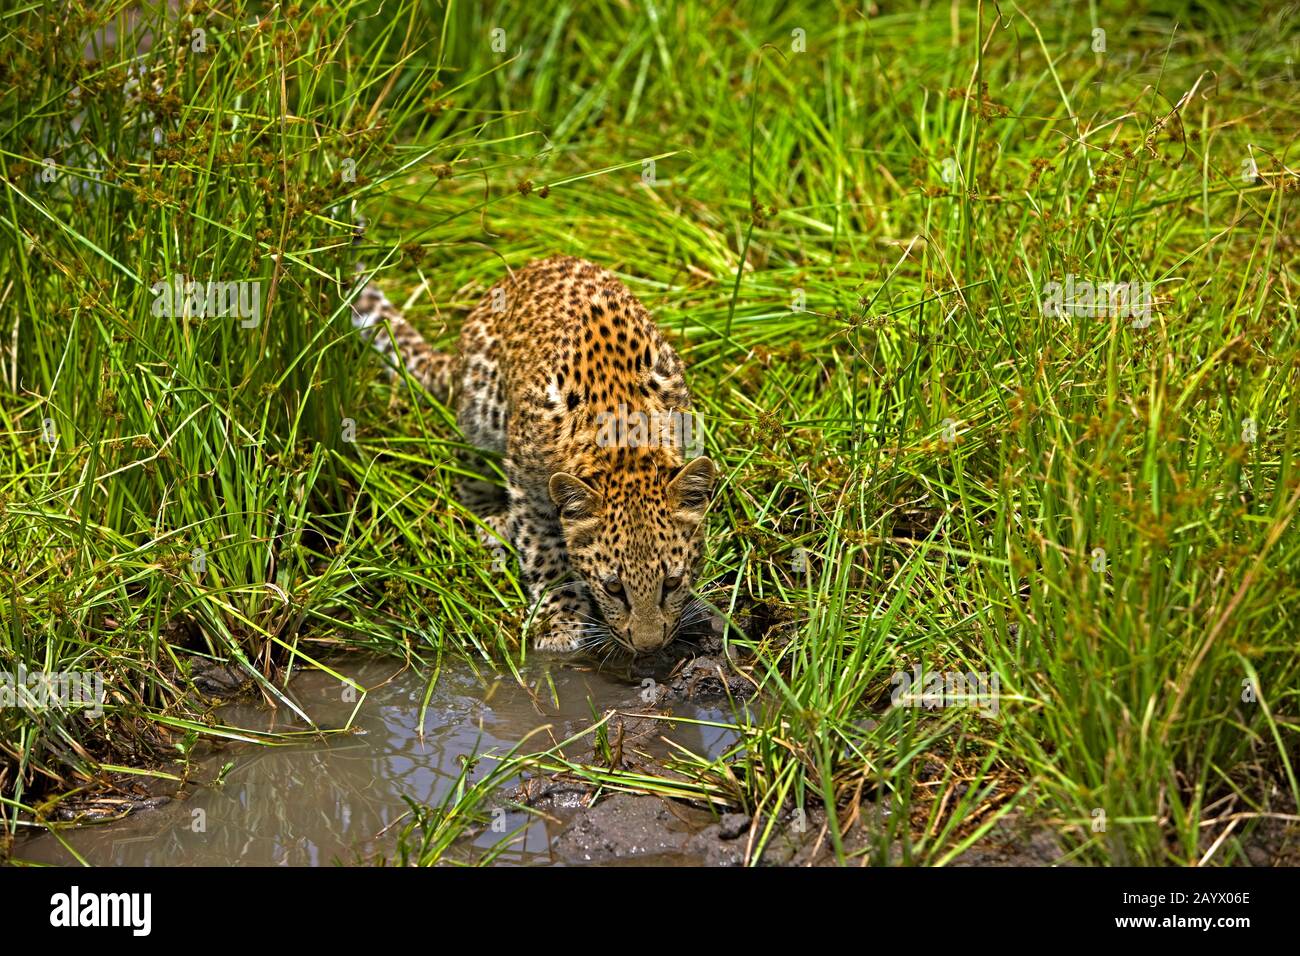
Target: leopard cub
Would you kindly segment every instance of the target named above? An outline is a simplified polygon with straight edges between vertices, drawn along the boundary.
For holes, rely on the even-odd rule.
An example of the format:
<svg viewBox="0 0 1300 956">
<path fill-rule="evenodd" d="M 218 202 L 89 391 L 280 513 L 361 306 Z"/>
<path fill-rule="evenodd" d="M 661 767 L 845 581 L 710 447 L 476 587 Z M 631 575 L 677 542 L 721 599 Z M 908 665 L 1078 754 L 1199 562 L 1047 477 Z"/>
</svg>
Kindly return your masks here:
<svg viewBox="0 0 1300 956">
<path fill-rule="evenodd" d="M 455 408 L 459 426 L 470 445 L 501 455 L 507 488 L 474 477 L 457 479 L 457 494 L 488 528 L 514 545 L 540 627 L 534 645 L 541 649 L 570 651 L 613 643 L 636 654 L 653 652 L 670 642 L 681 627 L 705 613 L 690 592 L 701 548 L 703 520 L 715 487 L 716 469 L 708 457 L 687 458 L 692 404 L 679 357 L 659 332 L 648 312 L 611 272 L 576 257 L 555 257 L 532 263 L 497 283 L 468 316 L 454 356 L 433 350 L 374 285 L 365 287 L 353 302 L 353 322 L 393 366 L 403 366 L 420 385 Z M 461 473 L 473 473 L 472 453 L 461 454 Z"/>
</svg>

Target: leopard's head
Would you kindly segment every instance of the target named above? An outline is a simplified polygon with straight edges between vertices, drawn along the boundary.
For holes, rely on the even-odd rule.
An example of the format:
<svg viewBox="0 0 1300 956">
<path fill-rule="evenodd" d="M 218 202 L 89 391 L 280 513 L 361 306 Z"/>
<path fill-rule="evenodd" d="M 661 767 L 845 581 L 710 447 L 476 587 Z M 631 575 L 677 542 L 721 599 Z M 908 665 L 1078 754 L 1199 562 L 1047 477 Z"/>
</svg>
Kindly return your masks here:
<svg viewBox="0 0 1300 956">
<path fill-rule="evenodd" d="M 703 520 L 712 497 L 716 470 L 709 458 L 699 457 L 679 466 L 668 466 L 654 456 L 630 457 L 615 466 L 581 478 L 563 472 L 552 475 L 548 490 L 558 513 L 571 566 L 586 586 L 616 642 L 635 654 L 651 653 L 673 640 L 690 600 L 695 566 L 701 553 Z"/>
</svg>

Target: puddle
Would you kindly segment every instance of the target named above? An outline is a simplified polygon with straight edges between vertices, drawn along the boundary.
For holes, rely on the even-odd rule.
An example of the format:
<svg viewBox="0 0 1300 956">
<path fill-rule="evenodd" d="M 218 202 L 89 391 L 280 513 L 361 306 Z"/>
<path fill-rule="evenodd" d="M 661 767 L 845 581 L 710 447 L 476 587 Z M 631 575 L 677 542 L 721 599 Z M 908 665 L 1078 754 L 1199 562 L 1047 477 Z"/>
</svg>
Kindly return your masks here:
<svg viewBox="0 0 1300 956">
<path fill-rule="evenodd" d="M 115 866 L 236 865 L 286 866 L 368 862 L 381 855 L 393 860 L 397 835 L 409 810 L 403 795 L 427 805 L 437 804 L 451 791 L 465 756 L 490 751 L 506 753 L 535 728 L 551 724 L 554 742 L 568 739 L 609 709 L 645 713 L 642 681 L 543 661 L 532 661 L 524 674 L 528 690 L 499 675 L 445 668 L 430 698 L 422 737 L 417 723 L 427 684 L 424 675 L 389 661 L 346 662 L 335 668 L 370 689 L 353 721 L 355 732 L 283 747 L 227 746 L 198 762 L 186 796 L 111 823 L 62 829 L 58 835 L 90 864 Z M 552 801 L 547 819 L 535 819 L 517 842 L 497 859 L 497 863 L 540 865 L 589 862 L 718 863 L 716 848 L 691 839 L 714 820 L 709 813 L 647 797 L 614 795 L 585 812 Z M 304 672 L 291 684 L 294 697 L 321 727 L 343 726 L 356 707 L 337 680 L 320 672 Z M 716 756 L 737 740 L 734 730 L 676 721 L 656 723 L 634 746 L 661 755 L 669 751 L 660 734 L 698 754 Z M 731 723 L 732 709 L 723 695 L 689 693 L 670 694 L 656 709 L 670 709 L 674 718 Z M 259 702 L 240 702 L 221 708 L 220 717 L 227 725 L 280 733 L 300 726 L 286 710 L 270 711 Z M 43 832 L 16 843 L 13 860 L 72 865 L 76 860 L 53 834 Z M 638 829 L 615 840 L 602 831 L 612 813 Z M 486 831 L 467 851 L 491 848 L 503 835 Z M 528 752 L 552 746 L 550 735 L 542 733 L 528 741 Z M 524 813 L 509 813 L 506 830 L 513 831 L 529 819 Z M 234 763 L 218 785 L 199 785 L 214 781 L 226 763 Z M 722 688 L 701 669 L 698 676 Z M 588 749 L 575 744 L 570 757 Z"/>
</svg>

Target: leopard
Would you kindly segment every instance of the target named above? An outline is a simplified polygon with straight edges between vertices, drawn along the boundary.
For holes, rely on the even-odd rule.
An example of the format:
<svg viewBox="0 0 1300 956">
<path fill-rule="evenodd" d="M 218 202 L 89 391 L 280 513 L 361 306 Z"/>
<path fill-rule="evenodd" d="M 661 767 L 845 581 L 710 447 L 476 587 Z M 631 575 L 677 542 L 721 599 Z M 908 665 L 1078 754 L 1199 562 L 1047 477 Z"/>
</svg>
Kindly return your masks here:
<svg viewBox="0 0 1300 956">
<path fill-rule="evenodd" d="M 360 281 L 352 303 L 352 324 L 384 359 L 390 375 L 415 384 L 453 411 L 465 443 L 457 453 L 454 494 L 477 520 L 483 543 L 508 542 L 518 557 L 521 581 L 528 596 L 532 647 L 542 651 L 575 652 L 605 647 L 639 656 L 657 653 L 707 613 L 693 589 L 704 546 L 706 518 L 719 482 L 718 467 L 697 447 L 698 423 L 681 358 L 639 300 L 611 270 L 574 256 L 552 256 L 507 272 L 466 316 L 454 352 L 436 350 L 373 281 Z M 482 474 L 478 461 L 499 457 L 505 486 Z"/>
</svg>

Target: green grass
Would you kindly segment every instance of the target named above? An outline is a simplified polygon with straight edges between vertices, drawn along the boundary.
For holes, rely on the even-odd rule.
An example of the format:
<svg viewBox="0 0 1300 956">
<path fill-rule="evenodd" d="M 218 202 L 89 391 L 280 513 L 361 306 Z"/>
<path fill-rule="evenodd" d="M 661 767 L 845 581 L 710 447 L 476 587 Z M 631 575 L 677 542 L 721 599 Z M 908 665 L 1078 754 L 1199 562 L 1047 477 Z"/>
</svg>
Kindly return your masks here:
<svg viewBox="0 0 1300 956">
<path fill-rule="evenodd" d="M 350 332 L 341 286 L 360 260 L 432 340 L 452 346 L 461 316 L 509 266 L 558 252 L 586 256 L 619 272 L 680 346 L 724 481 L 712 515 L 704 591 L 742 627 L 764 704 L 726 760 L 682 762 L 693 795 L 768 815 L 780 808 L 826 806 L 840 857 L 943 864 L 1012 810 L 1055 830 L 1074 858 L 1087 863 L 1233 863 L 1267 816 L 1296 813 L 1300 574 L 1295 243 L 1299 33 L 1281 4 L 1243 11 L 1215 3 L 883 6 L 877 11 L 761 1 L 745 5 L 638 2 L 577 4 L 301 3 L 248 27 L 255 4 L 216 3 L 155 29 L 162 145 L 120 104 L 126 59 L 119 49 L 84 60 L 81 38 L 108 19 L 129 33 L 125 2 L 66 18 L 32 3 L 0 17 L 0 342 L 0 509 L 0 670 L 100 670 L 111 693 L 105 719 L 0 709 L 0 809 L 11 832 L 35 803 L 99 777 L 99 766 L 161 753 L 204 708 L 185 691 L 195 655 L 243 661 L 275 696 L 290 672 L 339 647 L 515 668 L 525 601 L 512 574 L 493 571 L 450 491 L 455 430 L 447 409 L 391 386 Z M 262 321 L 155 318 L 149 285 L 171 274 L 262 283 Z M 998 714 L 889 707 L 892 674 L 924 667 L 998 675 Z M 1146 328 L 1118 316 L 1042 315 L 1043 287 L 1072 275 L 1098 282 L 1152 282 L 1157 300 Z M 843 850 L 840 828 L 877 818 L 868 847 Z M 440 857 L 455 835 L 424 820 L 424 859 Z M 194 26 L 209 30 L 206 53 L 188 49 Z M 617 773 L 565 767 L 617 787 Z M 82 189 L 93 156 L 102 183 Z"/>
</svg>

